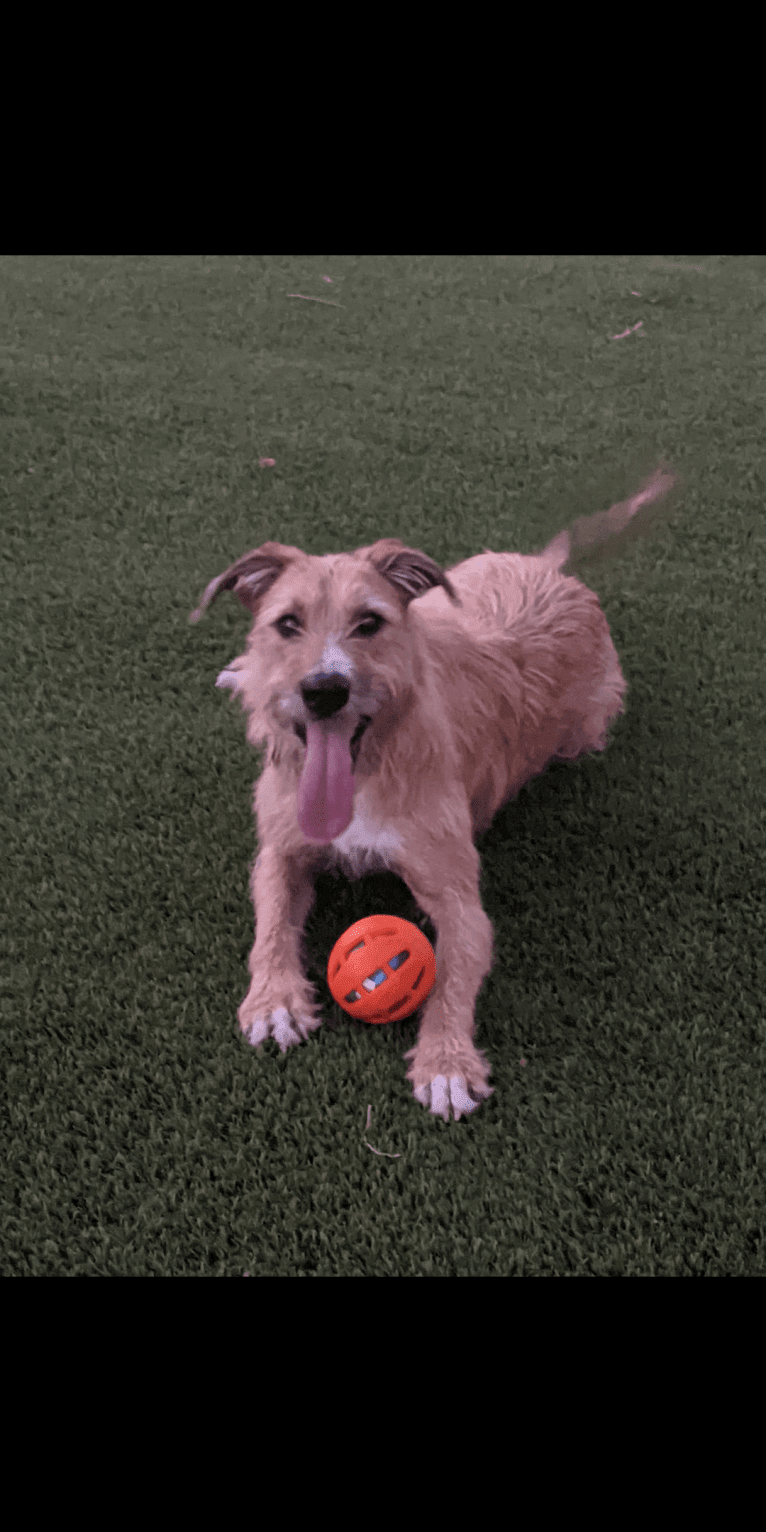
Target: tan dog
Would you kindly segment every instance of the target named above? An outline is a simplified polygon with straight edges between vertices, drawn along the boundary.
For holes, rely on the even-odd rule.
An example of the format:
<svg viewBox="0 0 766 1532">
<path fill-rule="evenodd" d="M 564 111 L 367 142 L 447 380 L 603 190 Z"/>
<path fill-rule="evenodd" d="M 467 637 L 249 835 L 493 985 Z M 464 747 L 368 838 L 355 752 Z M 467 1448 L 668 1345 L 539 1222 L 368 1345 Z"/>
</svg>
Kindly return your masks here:
<svg viewBox="0 0 766 1532">
<path fill-rule="evenodd" d="M 260 851 L 250 881 L 257 928 L 249 960 L 250 986 L 238 1012 L 241 1030 L 254 1046 L 273 1035 L 282 1051 L 306 1038 L 321 1022 L 314 991 L 302 972 L 299 940 L 314 897 L 314 873 L 331 862 L 351 876 L 384 867 L 400 875 L 437 930 L 437 978 L 423 1011 L 408 1074 L 418 1101 L 446 1119 L 471 1111 L 489 1094 L 490 1065 L 474 1045 L 474 1006 L 492 959 L 492 928 L 479 899 L 479 859 L 473 835 L 489 826 L 495 812 L 550 762 L 605 749 L 609 724 L 622 711 L 626 685 L 598 598 L 562 569 L 577 548 L 610 538 L 671 487 L 674 476 L 660 468 L 632 499 L 576 524 L 535 557 L 485 551 L 444 573 L 428 555 L 388 538 L 356 551 L 317 557 L 272 541 L 246 554 L 207 586 L 195 621 L 222 590 L 230 590 L 254 616 L 246 650 L 218 678 L 217 685 L 238 691 L 248 716 L 249 743 L 268 748 L 254 797 Z"/>
</svg>

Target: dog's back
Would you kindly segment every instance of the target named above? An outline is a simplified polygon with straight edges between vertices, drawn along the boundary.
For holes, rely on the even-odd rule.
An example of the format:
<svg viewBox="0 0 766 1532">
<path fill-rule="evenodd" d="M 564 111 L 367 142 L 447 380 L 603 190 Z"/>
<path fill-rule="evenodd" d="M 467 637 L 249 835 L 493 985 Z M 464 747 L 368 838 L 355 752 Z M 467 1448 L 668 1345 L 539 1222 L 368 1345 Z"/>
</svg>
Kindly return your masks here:
<svg viewBox="0 0 766 1532">
<path fill-rule="evenodd" d="M 561 574 L 545 556 L 485 552 L 447 571 L 462 606 L 454 607 L 441 589 L 433 590 L 413 604 L 410 616 L 428 659 L 432 683 L 448 716 L 448 730 L 461 755 L 461 776 L 467 788 L 475 831 L 487 828 L 495 812 L 553 759 L 574 759 L 585 752 L 604 749 L 609 725 L 623 710 L 626 686 L 605 618 L 595 594 L 575 578 Z"/>
</svg>

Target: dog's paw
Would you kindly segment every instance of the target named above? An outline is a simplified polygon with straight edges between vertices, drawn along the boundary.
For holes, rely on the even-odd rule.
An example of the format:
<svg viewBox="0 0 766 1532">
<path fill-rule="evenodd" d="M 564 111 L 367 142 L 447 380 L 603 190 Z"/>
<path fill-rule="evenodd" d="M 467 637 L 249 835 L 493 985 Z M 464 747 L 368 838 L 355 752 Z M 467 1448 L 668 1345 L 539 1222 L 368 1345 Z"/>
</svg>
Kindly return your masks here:
<svg viewBox="0 0 766 1532">
<path fill-rule="evenodd" d="M 467 1114 L 475 1110 L 483 1100 L 493 1093 L 493 1087 L 485 1086 L 471 1094 L 464 1078 L 459 1075 L 454 1075 L 448 1078 L 443 1075 L 436 1075 L 430 1082 L 414 1088 L 414 1097 L 434 1115 L 439 1115 L 448 1122 L 452 1111 L 455 1120 L 459 1120 L 463 1113 Z"/>
<path fill-rule="evenodd" d="M 411 1062 L 406 1076 L 412 1082 L 414 1098 L 433 1114 L 442 1116 L 448 1122 L 452 1114 L 457 1121 L 463 1114 L 469 1114 L 494 1092 L 487 1082 L 492 1067 L 483 1053 L 476 1049 L 471 1040 L 462 1038 L 455 1041 L 446 1049 L 442 1041 L 420 1038 L 417 1045 L 404 1056 Z"/>
<path fill-rule="evenodd" d="M 321 1025 L 322 1017 L 296 1008 L 289 1008 L 283 1005 L 268 1009 L 258 1009 L 250 1006 L 246 999 L 240 1007 L 238 1015 L 240 1028 L 247 1041 L 254 1047 L 258 1047 L 269 1037 L 274 1038 L 283 1054 L 289 1048 L 307 1039 L 309 1035 Z"/>
<path fill-rule="evenodd" d="M 312 984 L 298 971 L 286 973 L 278 981 L 267 969 L 257 966 L 251 974 L 250 986 L 238 1009 L 238 1021 L 241 1032 L 252 1046 L 259 1048 L 268 1037 L 274 1038 L 283 1054 L 289 1048 L 307 1039 L 311 1032 L 320 1026 L 323 1019 Z"/>
<path fill-rule="evenodd" d="M 244 1024 L 240 1023 L 243 1033 L 252 1046 L 260 1046 L 267 1037 L 273 1037 L 283 1054 L 289 1047 L 306 1040 L 312 1030 L 320 1025 L 321 1019 L 293 1015 L 284 1007 L 280 1007 L 265 1015 L 258 1015 Z"/>
</svg>

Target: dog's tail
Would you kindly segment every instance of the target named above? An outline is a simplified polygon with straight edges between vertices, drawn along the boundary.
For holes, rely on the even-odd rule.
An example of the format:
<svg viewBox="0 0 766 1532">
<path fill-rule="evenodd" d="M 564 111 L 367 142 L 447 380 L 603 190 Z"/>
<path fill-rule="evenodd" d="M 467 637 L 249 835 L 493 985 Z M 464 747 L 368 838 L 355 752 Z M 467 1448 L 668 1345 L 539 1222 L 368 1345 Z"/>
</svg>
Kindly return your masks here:
<svg viewBox="0 0 766 1532">
<path fill-rule="evenodd" d="M 643 482 L 638 492 L 628 500 L 613 505 L 609 510 L 576 520 L 571 528 L 560 532 L 538 556 L 546 560 L 553 569 L 562 570 L 579 556 L 591 558 L 617 553 L 631 537 L 645 533 L 653 523 L 652 509 L 665 498 L 677 482 L 677 476 L 662 462 Z"/>
</svg>

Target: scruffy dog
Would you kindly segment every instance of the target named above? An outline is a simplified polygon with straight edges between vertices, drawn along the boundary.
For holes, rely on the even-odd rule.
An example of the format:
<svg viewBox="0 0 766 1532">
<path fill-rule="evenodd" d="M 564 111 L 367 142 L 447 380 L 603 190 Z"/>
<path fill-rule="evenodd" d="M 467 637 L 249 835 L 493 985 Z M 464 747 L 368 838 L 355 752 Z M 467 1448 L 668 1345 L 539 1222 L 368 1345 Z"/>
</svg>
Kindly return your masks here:
<svg viewBox="0 0 766 1532">
<path fill-rule="evenodd" d="M 474 1045 L 474 1006 L 492 959 L 492 927 L 479 899 L 479 859 L 473 835 L 489 826 L 496 812 L 550 762 L 605 749 L 609 724 L 623 709 L 626 685 L 597 596 L 562 570 L 579 548 L 610 540 L 630 523 L 640 508 L 666 495 L 675 478 L 660 466 L 631 499 L 560 534 L 540 555 L 485 552 L 445 572 L 426 554 L 389 538 L 353 552 L 314 556 L 270 540 L 247 554 L 209 584 L 192 621 L 223 591 L 230 590 L 254 617 L 245 652 L 219 675 L 216 685 L 237 691 L 245 708 L 249 743 L 268 748 L 254 798 L 260 852 L 250 880 L 257 928 L 249 960 L 250 986 L 238 1012 L 241 1030 L 253 1046 L 273 1035 L 283 1053 L 321 1024 L 315 994 L 302 970 L 299 939 L 314 898 L 313 876 L 332 862 L 350 876 L 385 867 L 400 875 L 437 930 L 437 980 L 424 1006 L 408 1073 L 417 1100 L 445 1119 L 470 1112 L 492 1092 L 489 1063 Z"/>
</svg>

